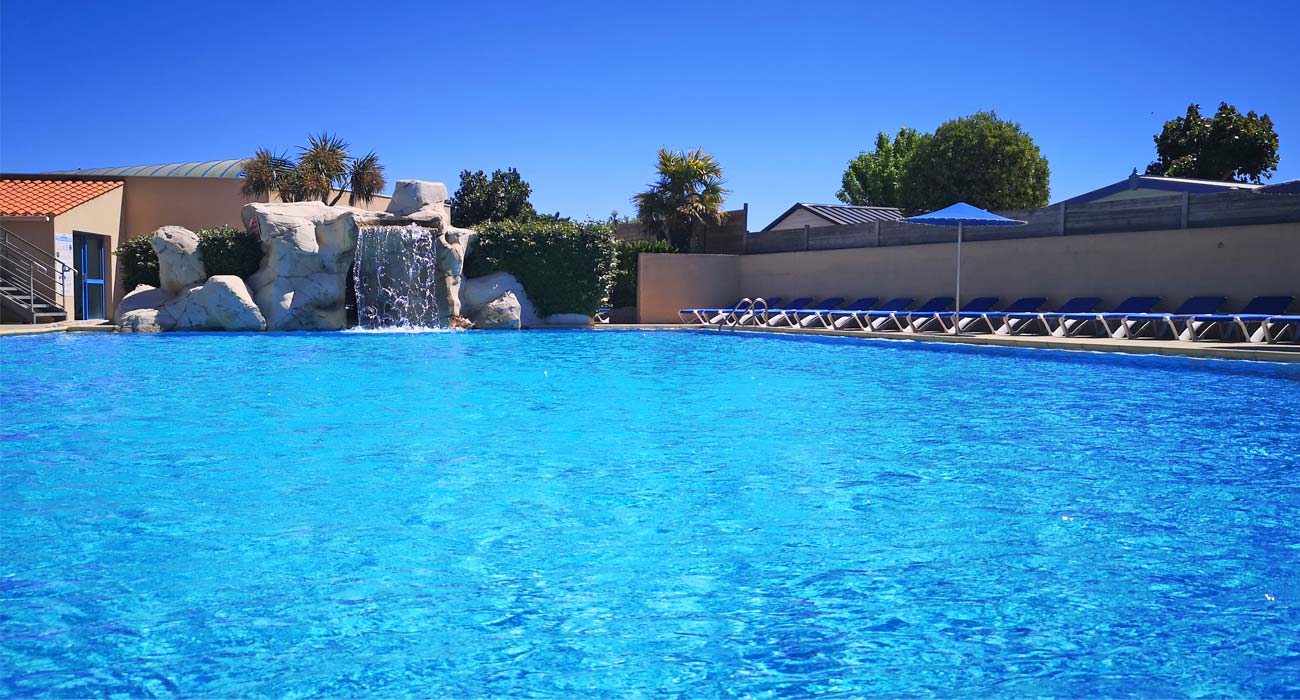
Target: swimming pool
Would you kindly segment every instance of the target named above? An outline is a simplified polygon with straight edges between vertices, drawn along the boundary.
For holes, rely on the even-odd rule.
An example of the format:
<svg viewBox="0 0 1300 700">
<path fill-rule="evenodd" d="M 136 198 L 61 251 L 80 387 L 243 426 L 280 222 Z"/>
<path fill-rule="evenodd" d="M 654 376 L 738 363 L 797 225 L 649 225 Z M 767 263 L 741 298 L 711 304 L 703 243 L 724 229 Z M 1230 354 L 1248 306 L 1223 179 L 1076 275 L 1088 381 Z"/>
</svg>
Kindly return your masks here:
<svg viewBox="0 0 1300 700">
<path fill-rule="evenodd" d="M 1293 366 L 706 332 L 578 332 L 429 334 L 61 335 L 0 339 L 3 556 L 0 565 L 0 695 L 580 697 L 1001 696 L 1300 696 L 1300 370 Z"/>
</svg>

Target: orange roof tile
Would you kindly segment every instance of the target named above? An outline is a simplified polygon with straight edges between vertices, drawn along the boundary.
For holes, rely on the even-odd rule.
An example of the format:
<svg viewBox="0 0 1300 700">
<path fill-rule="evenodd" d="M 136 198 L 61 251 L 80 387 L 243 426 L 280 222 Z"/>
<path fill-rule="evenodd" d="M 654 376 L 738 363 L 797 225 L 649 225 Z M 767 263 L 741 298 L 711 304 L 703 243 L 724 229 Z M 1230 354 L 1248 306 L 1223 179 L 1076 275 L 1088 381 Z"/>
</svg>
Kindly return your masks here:
<svg viewBox="0 0 1300 700">
<path fill-rule="evenodd" d="M 122 186 L 124 181 L 43 180 L 39 179 L 0 179 L 0 216 L 56 216 L 105 193 Z"/>
</svg>

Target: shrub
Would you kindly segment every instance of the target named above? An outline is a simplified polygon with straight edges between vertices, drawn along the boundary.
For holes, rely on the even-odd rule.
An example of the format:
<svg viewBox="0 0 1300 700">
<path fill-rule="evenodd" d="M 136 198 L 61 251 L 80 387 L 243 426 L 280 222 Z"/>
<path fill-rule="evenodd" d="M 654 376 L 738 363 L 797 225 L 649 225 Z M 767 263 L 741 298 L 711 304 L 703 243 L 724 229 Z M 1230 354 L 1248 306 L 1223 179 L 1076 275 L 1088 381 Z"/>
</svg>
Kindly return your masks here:
<svg viewBox="0 0 1300 700">
<path fill-rule="evenodd" d="M 259 267 L 263 254 L 258 236 L 231 226 L 220 226 L 196 231 L 207 275 L 234 275 L 244 278 L 251 276 Z M 151 245 L 151 236 L 143 235 L 131 238 L 121 243 L 115 252 L 120 262 L 123 288 L 130 293 L 137 285 L 145 284 L 155 287 L 160 285 L 158 258 Z"/>
<path fill-rule="evenodd" d="M 610 295 L 610 306 L 615 308 L 637 306 L 638 258 L 640 253 L 680 253 L 677 248 L 667 241 L 620 241 L 618 245 L 616 266 L 613 285 Z"/>
<path fill-rule="evenodd" d="M 475 277 L 498 271 L 509 272 L 519 280 L 539 315 L 544 316 L 560 313 L 575 313 L 591 316 L 602 306 L 608 296 L 614 275 L 616 243 L 611 226 L 606 222 L 579 222 L 548 217 L 533 220 L 486 223 L 478 228 L 480 239 L 466 257 L 465 276 Z"/>
<path fill-rule="evenodd" d="M 252 275 L 260 265 L 263 254 L 260 241 L 257 235 L 227 225 L 198 231 L 199 247 L 203 257 L 206 272 L 209 276 L 218 275 L 235 275 L 242 278 L 246 278 Z"/>
<path fill-rule="evenodd" d="M 138 236 L 122 241 L 114 252 L 118 257 L 122 278 L 123 289 L 128 293 L 142 284 L 158 287 L 160 283 L 158 258 L 151 245 L 150 236 Z"/>
</svg>

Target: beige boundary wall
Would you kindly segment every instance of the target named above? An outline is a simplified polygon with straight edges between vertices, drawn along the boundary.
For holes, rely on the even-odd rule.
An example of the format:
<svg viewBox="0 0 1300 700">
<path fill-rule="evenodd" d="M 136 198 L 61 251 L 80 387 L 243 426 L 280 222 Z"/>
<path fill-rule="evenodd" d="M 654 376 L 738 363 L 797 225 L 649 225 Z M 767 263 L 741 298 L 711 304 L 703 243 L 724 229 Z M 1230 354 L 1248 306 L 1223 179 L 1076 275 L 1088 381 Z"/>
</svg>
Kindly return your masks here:
<svg viewBox="0 0 1300 700">
<path fill-rule="evenodd" d="M 1300 298 L 1300 223 L 1277 224 L 969 242 L 963 245 L 962 297 L 997 296 L 1005 303 L 1022 296 L 1048 296 L 1050 308 L 1074 296 L 1102 296 L 1106 308 L 1128 296 L 1145 294 L 1163 297 L 1159 310 L 1171 310 L 1190 295 L 1227 295 L 1227 309 L 1235 311 L 1255 295 L 1291 295 Z M 883 297 L 912 296 L 920 301 L 933 296 L 952 295 L 955 276 L 955 244 L 932 244 L 749 255 L 685 255 L 641 254 L 639 262 L 639 306 L 641 323 L 675 323 L 679 308 L 724 306 L 743 296 Z"/>
</svg>

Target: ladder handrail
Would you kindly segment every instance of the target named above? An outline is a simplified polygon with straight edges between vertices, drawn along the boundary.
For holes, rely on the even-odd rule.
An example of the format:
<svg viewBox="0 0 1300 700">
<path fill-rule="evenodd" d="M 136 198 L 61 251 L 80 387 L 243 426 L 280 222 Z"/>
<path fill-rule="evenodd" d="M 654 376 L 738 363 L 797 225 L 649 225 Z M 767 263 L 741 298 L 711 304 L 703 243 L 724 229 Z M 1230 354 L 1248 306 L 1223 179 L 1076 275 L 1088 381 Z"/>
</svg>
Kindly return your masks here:
<svg viewBox="0 0 1300 700">
<path fill-rule="evenodd" d="M 724 328 L 733 329 L 740 323 L 743 314 L 750 314 L 755 313 L 755 309 L 760 303 L 762 306 L 762 313 L 768 312 L 768 306 L 766 300 L 761 297 L 751 299 L 747 297 L 737 302 L 729 313 L 721 315 L 718 320 L 718 327 L 720 331 Z"/>
<path fill-rule="evenodd" d="M 35 324 L 39 305 L 57 309 L 66 315 L 68 310 L 64 302 L 69 286 L 74 285 L 78 271 L 0 225 L 0 280 L 13 288 L 17 293 L 6 294 L 13 302 L 23 306 L 31 321 Z M 22 243 L 27 249 L 17 245 L 15 241 Z"/>
<path fill-rule="evenodd" d="M 47 261 L 59 267 L 61 272 L 75 275 L 79 274 L 75 268 L 67 264 L 1 225 L 0 226 L 0 241 L 8 244 L 19 253 L 31 258 L 43 258 Z M 24 245 L 27 251 L 13 244 L 13 240 Z"/>
</svg>

